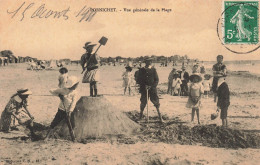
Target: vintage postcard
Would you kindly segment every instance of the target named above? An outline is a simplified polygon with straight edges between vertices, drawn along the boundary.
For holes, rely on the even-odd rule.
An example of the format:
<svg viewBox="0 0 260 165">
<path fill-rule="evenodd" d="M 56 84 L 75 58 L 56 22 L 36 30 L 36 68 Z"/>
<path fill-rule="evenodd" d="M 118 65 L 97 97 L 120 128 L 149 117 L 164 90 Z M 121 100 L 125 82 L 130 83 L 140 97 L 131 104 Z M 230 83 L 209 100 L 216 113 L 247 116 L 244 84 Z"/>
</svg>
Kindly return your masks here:
<svg viewBox="0 0 260 165">
<path fill-rule="evenodd" d="M 106 164 L 172 165 L 207 164 L 260 164 L 260 77 L 259 0 L 117 0 L 0 0 L 0 164 Z"/>
</svg>

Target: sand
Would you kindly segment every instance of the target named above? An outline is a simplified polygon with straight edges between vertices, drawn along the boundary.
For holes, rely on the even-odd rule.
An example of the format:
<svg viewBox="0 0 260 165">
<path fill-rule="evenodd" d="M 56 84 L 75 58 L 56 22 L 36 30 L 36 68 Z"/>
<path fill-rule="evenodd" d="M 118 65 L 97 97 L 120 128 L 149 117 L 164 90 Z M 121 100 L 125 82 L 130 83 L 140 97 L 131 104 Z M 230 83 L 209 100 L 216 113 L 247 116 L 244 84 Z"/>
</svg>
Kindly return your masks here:
<svg viewBox="0 0 260 165">
<path fill-rule="evenodd" d="M 14 131 L 8 134 L 0 133 L 0 164 L 33 164 L 37 163 L 42 164 L 175 164 L 257 164 L 260 160 L 260 149 L 254 149 L 250 148 L 242 149 L 219 148 L 207 147 L 199 143 L 192 145 L 171 144 L 163 142 L 146 142 L 138 140 L 133 144 L 125 144 L 113 139 L 106 141 L 93 140 L 86 143 L 73 143 L 69 141 L 57 139 L 51 139 L 47 141 L 39 141 L 33 142 L 26 138 L 26 134 L 21 131 Z M 8 66 L 0 68 L 1 81 L 0 98 L 0 112 L 3 110 L 10 97 L 18 88 L 27 87 L 31 89 L 33 94 L 29 99 L 29 108 L 38 123 L 48 126 L 56 113 L 59 101 L 57 97 L 39 95 L 49 95 L 49 89 L 57 87 L 58 83 L 58 70 L 46 71 L 32 71 L 26 70 L 26 64 L 12 64 Z M 231 92 L 231 105 L 228 112 L 229 125 L 233 129 L 243 130 L 256 133 L 260 132 L 259 110 L 260 104 L 260 89 L 259 85 L 260 81 L 254 77 L 237 74 L 231 74 L 227 79 Z M 122 112 L 139 111 L 139 103 L 140 95 L 135 91 L 135 96 L 124 96 L 122 84 L 121 75 L 124 70 L 124 66 L 102 66 L 100 70 L 101 72 L 101 80 L 99 83 L 99 93 L 101 94 Z M 197 126 L 196 122 L 190 123 L 190 109 L 184 108 L 188 98 L 172 96 L 164 94 L 167 88 L 167 77 L 172 67 L 163 68 L 157 67 L 160 80 L 158 87 L 160 95 L 161 111 L 163 115 L 167 115 L 169 119 L 178 118 L 185 126 L 192 127 Z M 216 111 L 216 107 L 211 96 L 207 99 L 203 98 L 202 102 L 203 106 L 200 111 L 201 125 L 207 125 L 212 124 L 221 125 L 221 119 L 210 120 L 210 114 Z M 79 65 L 68 66 L 70 74 L 75 76 L 82 77 Z M 79 96 L 89 95 L 89 84 L 79 84 Z M 149 103 L 150 115 L 156 117 L 157 115 L 156 109 Z"/>
</svg>

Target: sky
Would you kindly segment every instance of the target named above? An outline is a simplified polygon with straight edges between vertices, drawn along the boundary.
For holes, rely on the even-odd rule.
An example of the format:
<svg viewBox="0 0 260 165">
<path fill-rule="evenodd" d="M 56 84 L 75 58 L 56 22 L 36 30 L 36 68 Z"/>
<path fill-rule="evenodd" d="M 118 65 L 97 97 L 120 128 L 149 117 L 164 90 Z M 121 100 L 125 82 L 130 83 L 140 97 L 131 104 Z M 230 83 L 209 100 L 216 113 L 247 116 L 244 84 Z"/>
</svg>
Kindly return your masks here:
<svg viewBox="0 0 260 165">
<path fill-rule="evenodd" d="M 90 41 L 96 44 L 103 35 L 108 38 L 107 44 L 99 49 L 98 54 L 102 57 L 114 57 L 118 56 L 127 57 L 134 57 L 150 55 L 162 55 L 166 56 L 179 55 L 187 55 L 191 58 L 197 58 L 201 60 L 208 61 L 216 60 L 216 56 L 220 54 L 224 55 L 225 60 L 260 60 L 260 48 L 252 53 L 242 54 L 237 54 L 227 50 L 221 43 L 217 34 L 218 21 L 223 10 L 222 5 L 223 0 L 130 0 L 36 0 L 29 0 L 25 1 L 21 0 L 0 0 L 0 50 L 11 50 L 15 56 L 29 56 L 41 59 L 56 59 L 69 58 L 75 60 L 80 59 L 81 55 L 86 51 L 83 48 L 85 42 Z M 80 17 L 76 17 L 77 13 L 85 6 L 95 8 L 116 8 L 116 12 L 97 12 L 90 22 L 85 21 L 79 22 Z M 42 4 L 45 11 L 62 11 L 70 8 L 67 13 L 68 19 L 64 17 L 56 18 L 50 17 L 46 19 L 35 16 L 37 11 Z M 132 9 L 160 9 L 164 8 L 172 10 L 170 12 L 124 12 L 124 8 Z M 12 12 L 16 11 L 23 3 L 24 4 L 14 17 Z M 245 49 L 243 47 L 233 46 L 235 50 Z M 24 19 L 22 14 L 25 9 Z M 32 5 L 26 10 L 25 10 L 30 4 Z"/>
</svg>

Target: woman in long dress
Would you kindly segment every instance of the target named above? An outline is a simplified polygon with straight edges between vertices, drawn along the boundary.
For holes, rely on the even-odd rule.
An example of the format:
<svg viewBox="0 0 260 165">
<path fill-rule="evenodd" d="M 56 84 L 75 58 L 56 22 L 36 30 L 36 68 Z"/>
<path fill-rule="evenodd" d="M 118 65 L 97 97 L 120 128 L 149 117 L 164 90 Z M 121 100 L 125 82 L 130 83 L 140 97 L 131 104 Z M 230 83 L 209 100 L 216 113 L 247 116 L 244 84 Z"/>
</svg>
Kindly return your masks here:
<svg viewBox="0 0 260 165">
<path fill-rule="evenodd" d="M 252 17 L 247 14 L 250 10 L 246 9 L 245 9 L 243 4 L 242 3 L 239 7 L 239 8 L 235 15 L 231 18 L 230 22 L 234 24 L 236 24 L 236 25 L 238 32 L 236 36 L 237 39 L 238 37 L 238 41 L 243 41 L 241 40 L 247 38 L 249 42 L 250 40 L 250 38 L 252 34 L 252 32 L 251 32 L 245 28 L 244 17 L 246 17 L 250 19 L 254 19 L 254 17 Z"/>
</svg>

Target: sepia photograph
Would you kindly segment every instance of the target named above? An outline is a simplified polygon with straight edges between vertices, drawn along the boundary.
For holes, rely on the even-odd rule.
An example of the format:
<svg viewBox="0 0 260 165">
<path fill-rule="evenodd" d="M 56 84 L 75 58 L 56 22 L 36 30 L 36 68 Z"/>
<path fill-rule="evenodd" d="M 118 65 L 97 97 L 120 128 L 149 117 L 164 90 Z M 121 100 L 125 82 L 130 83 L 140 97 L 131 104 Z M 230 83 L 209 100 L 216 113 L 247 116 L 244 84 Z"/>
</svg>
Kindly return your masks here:
<svg viewBox="0 0 260 165">
<path fill-rule="evenodd" d="M 259 0 L 116 0 L 0 0 L 0 153 L 0 164 L 7 165 L 48 164 L 99 165 L 258 165 L 260 161 L 260 62 L 259 21 Z"/>
</svg>

